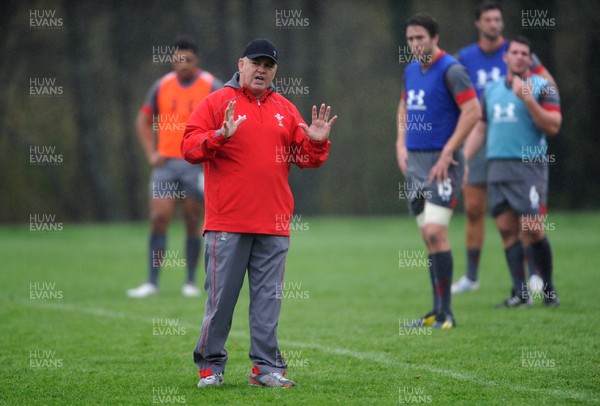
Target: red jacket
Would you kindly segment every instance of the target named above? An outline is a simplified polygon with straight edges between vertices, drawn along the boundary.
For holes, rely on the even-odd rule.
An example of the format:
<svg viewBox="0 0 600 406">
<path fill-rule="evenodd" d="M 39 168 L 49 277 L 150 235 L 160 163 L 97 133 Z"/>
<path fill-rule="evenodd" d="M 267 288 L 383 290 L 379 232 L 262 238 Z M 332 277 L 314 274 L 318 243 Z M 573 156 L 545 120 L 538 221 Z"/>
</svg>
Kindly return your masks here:
<svg viewBox="0 0 600 406">
<path fill-rule="evenodd" d="M 301 168 L 319 168 L 327 158 L 330 145 L 329 140 L 321 142 L 311 141 L 298 124 L 305 122 L 294 105 L 271 88 L 259 100 L 238 84 L 238 73 L 224 87 L 212 93 L 200 102 L 192 114 L 186 126 L 181 146 L 181 152 L 184 159 L 193 164 L 204 163 L 206 213 L 203 232 L 212 231 L 265 234 L 289 236 L 289 224 L 294 208 L 294 201 L 288 181 L 291 163 Z M 223 124 L 225 110 L 231 100 L 236 100 L 234 119 L 245 114 L 246 119 L 229 139 L 215 133 Z"/>
</svg>

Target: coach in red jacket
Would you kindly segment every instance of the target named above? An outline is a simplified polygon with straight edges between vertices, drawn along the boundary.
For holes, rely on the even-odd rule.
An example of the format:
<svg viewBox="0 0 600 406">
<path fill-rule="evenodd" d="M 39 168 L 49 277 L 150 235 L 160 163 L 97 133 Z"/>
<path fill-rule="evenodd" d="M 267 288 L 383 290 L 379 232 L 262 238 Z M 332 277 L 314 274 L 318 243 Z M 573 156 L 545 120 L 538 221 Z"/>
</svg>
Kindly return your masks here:
<svg viewBox="0 0 600 406">
<path fill-rule="evenodd" d="M 282 387 L 295 386 L 294 382 L 284 377 L 287 366 L 277 343 L 277 327 L 280 312 L 286 253 L 289 247 L 289 221 L 293 212 L 293 198 L 288 181 L 290 164 L 311 168 L 319 168 L 328 157 L 330 129 L 337 117 L 330 118 L 330 106 L 312 107 L 312 124 L 308 126 L 292 103 L 274 91 L 272 83 L 277 70 L 278 53 L 274 45 L 266 39 L 256 39 L 248 44 L 238 62 L 238 71 L 224 87 L 205 98 L 196 108 L 187 124 L 181 146 L 182 155 L 189 163 L 204 164 L 206 213 L 204 227 L 206 246 L 205 262 L 207 299 L 202 328 L 194 353 L 194 360 L 200 370 L 200 387 L 221 385 L 227 360 L 225 344 L 231 325 L 234 308 L 247 270 L 250 290 L 250 327 L 251 343 L 249 355 L 254 365 L 248 381 L 252 385 Z"/>
</svg>

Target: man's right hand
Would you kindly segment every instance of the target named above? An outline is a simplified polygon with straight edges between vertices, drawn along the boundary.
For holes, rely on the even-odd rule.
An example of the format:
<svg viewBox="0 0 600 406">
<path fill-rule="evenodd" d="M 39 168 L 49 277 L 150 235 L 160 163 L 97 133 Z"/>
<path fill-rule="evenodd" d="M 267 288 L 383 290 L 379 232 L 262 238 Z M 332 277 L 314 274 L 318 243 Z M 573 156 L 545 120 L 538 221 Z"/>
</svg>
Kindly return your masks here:
<svg viewBox="0 0 600 406">
<path fill-rule="evenodd" d="M 408 153 L 406 147 L 399 147 L 397 150 L 397 159 L 399 166 L 400 169 L 404 176 L 406 176 L 407 170 L 407 163 Z"/>
<path fill-rule="evenodd" d="M 234 120 L 234 111 L 236 103 L 235 101 L 231 101 L 226 109 L 225 114 L 224 121 L 222 126 L 220 130 L 222 135 L 226 138 L 230 138 L 235 132 L 239 124 L 246 120 L 246 116 L 239 116 L 237 120 Z"/>
</svg>

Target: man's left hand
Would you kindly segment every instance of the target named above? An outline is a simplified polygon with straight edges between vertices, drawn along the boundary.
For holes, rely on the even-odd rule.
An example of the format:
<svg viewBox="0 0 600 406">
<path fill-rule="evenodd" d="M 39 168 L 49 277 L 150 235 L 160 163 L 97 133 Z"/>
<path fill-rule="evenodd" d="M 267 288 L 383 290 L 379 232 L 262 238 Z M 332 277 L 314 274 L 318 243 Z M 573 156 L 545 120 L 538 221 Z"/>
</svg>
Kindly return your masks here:
<svg viewBox="0 0 600 406">
<path fill-rule="evenodd" d="M 304 129 L 309 138 L 314 141 L 323 141 L 328 139 L 331 128 L 337 118 L 337 114 L 329 120 L 331 110 L 330 106 L 326 106 L 322 103 L 317 116 L 317 107 L 313 105 L 312 112 L 312 123 L 310 127 L 303 123 L 299 123 L 299 126 Z"/>
</svg>

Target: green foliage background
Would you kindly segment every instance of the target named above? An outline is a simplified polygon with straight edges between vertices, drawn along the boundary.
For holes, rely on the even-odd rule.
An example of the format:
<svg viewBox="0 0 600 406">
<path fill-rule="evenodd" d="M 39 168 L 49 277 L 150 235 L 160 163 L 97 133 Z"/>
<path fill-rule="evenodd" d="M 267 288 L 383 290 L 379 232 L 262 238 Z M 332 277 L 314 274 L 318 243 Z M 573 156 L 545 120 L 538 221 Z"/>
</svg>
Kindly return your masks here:
<svg viewBox="0 0 600 406">
<path fill-rule="evenodd" d="M 151 84 L 170 69 L 152 63 L 152 47 L 169 45 L 176 34 L 188 33 L 200 42 L 202 67 L 224 80 L 230 79 L 245 44 L 254 37 L 269 37 L 280 49 L 279 78 L 300 78 L 310 94 L 292 98 L 306 119 L 313 103 L 328 102 L 339 117 L 332 134 L 333 146 L 329 160 L 321 170 L 292 171 L 291 183 L 296 195 L 296 212 L 310 214 L 376 215 L 407 213 L 404 203 L 398 201 L 398 182 L 403 181 L 395 160 L 395 114 L 400 91 L 403 66 L 399 62 L 399 47 L 404 45 L 405 20 L 414 12 L 430 12 L 441 25 L 441 46 L 451 53 L 476 40 L 473 12 L 475 0 L 431 1 L 306 1 L 233 0 L 229 1 L 4 1 L 0 18 L 0 79 L 4 90 L 0 102 L 0 222 L 27 222 L 31 213 L 54 213 L 62 221 L 102 221 L 146 218 L 149 169 L 135 136 L 134 119 Z M 596 175 L 600 170 L 596 154 L 600 141 L 595 123 L 599 109 L 600 79 L 594 67 L 600 56 L 600 3 L 590 0 L 560 1 L 504 0 L 505 35 L 525 34 L 534 41 L 536 53 L 558 81 L 562 102 L 563 126 L 558 138 L 550 140 L 550 153 L 557 157 L 551 168 L 550 208 L 570 209 L 597 208 L 600 195 Z M 56 166 L 36 166 L 29 163 L 29 149 L 33 146 L 54 146 L 65 162 Z M 64 90 L 62 97 L 40 98 L 28 94 L 31 78 L 53 78 Z M 64 25 L 58 29 L 32 29 L 29 22 L 31 10 L 53 10 Z M 545 10 L 556 22 L 555 27 L 533 29 L 522 26 L 522 10 Z M 297 10 L 310 22 L 305 28 L 285 28 L 276 26 L 277 10 Z"/>
</svg>

